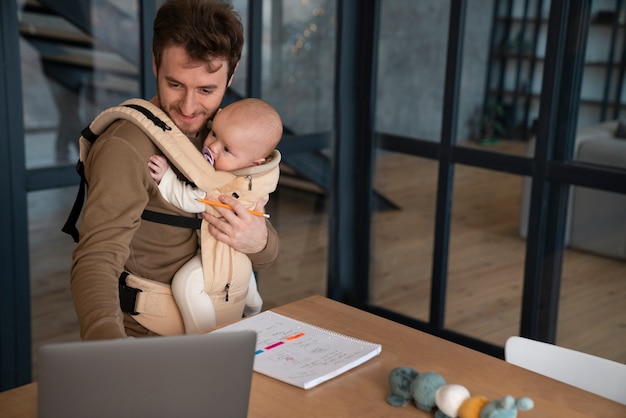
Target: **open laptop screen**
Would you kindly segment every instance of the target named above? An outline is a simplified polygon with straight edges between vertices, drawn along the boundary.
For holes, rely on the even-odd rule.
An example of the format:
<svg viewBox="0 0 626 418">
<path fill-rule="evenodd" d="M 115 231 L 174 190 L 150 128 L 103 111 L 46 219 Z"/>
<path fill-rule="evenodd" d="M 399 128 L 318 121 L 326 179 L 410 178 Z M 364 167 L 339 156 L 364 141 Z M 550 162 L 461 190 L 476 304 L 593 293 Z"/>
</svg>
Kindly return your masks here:
<svg viewBox="0 0 626 418">
<path fill-rule="evenodd" d="M 50 344 L 42 346 L 39 351 L 38 392 L 38 414 L 39 418 L 108 417 L 243 417 L 247 415 L 256 339 L 256 333 L 247 331 L 228 333 L 144 338 Z"/>
</svg>

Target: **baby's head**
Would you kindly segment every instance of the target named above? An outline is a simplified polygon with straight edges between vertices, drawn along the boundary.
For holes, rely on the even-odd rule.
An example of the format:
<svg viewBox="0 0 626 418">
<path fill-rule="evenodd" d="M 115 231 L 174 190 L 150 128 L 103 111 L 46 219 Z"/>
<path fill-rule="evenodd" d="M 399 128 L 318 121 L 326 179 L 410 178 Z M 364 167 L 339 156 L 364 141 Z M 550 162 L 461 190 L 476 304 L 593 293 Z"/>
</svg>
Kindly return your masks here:
<svg viewBox="0 0 626 418">
<path fill-rule="evenodd" d="M 211 130 L 205 139 L 202 152 L 206 159 L 214 165 L 215 169 L 223 171 L 232 171 L 255 165 L 263 164 L 267 156 L 269 156 L 276 147 L 282 137 L 283 127 L 280 116 L 272 106 L 263 100 L 252 98 L 245 98 L 228 105 L 217 113 L 213 121 Z"/>
</svg>

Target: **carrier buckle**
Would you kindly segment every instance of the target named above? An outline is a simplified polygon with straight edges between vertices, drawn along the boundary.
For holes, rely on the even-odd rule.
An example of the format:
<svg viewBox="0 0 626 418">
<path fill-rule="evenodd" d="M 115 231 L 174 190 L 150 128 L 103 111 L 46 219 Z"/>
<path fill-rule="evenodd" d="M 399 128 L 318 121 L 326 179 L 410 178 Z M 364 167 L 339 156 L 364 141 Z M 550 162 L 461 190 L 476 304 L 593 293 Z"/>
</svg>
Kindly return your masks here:
<svg viewBox="0 0 626 418">
<path fill-rule="evenodd" d="M 120 307 L 122 311 L 131 315 L 137 315 L 140 313 L 135 311 L 137 296 L 138 293 L 143 291 L 140 289 L 131 287 L 126 284 L 126 278 L 129 273 L 124 271 L 119 278 L 119 291 Z"/>
</svg>

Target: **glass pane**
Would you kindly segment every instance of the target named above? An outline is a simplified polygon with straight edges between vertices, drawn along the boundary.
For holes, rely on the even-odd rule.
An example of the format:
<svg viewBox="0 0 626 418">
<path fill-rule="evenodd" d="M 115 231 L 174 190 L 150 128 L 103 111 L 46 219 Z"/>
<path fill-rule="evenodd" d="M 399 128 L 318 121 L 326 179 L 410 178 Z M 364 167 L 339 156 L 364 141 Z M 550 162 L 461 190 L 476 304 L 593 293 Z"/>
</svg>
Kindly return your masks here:
<svg viewBox="0 0 626 418">
<path fill-rule="evenodd" d="M 284 182 L 282 174 L 278 189 L 271 197 L 265 211 L 270 213 L 272 223 L 279 233 L 281 249 L 279 257 L 272 266 L 257 273 L 259 291 L 263 299 L 263 308 L 268 309 L 314 295 L 326 295 L 327 270 L 328 230 L 327 198 L 325 191 L 316 189 L 304 182 L 299 185 L 293 185 L 288 182 Z"/>
<path fill-rule="evenodd" d="M 623 331 L 626 315 L 623 305 L 626 283 L 622 280 L 626 272 L 626 195 L 580 187 L 571 187 L 566 232 L 566 249 L 564 253 L 560 305 L 557 330 L 557 344 L 620 362 L 624 361 L 626 354 L 626 336 Z M 622 3 L 606 0 L 592 0 L 591 5 L 591 20 L 589 24 L 578 117 L 578 127 L 572 159 L 576 161 L 588 162 L 600 165 L 626 168 L 626 143 L 623 139 L 626 135 L 620 120 L 624 120 L 624 53 L 625 17 Z"/>
<path fill-rule="evenodd" d="M 435 213 L 438 167 L 437 161 L 395 152 L 379 151 L 376 156 L 374 179 L 376 210 L 372 217 L 370 303 L 423 321 L 429 320 Z M 451 2 L 434 0 L 416 2 L 408 0 L 380 3 L 380 29 L 378 49 L 376 106 L 375 123 L 377 132 L 435 142 L 440 142 L 448 33 L 447 23 Z"/>
<path fill-rule="evenodd" d="M 80 341 L 79 328 L 69 287 L 72 255 L 75 245 L 71 237 L 59 231 L 67 218 L 76 196 L 76 186 L 67 188 L 52 189 L 28 193 L 27 199 L 29 220 L 28 234 L 30 264 L 31 328 L 33 363 L 33 380 L 37 379 L 37 350 L 41 345 L 54 342 Z"/>
<path fill-rule="evenodd" d="M 336 14 L 336 1 L 322 0 L 294 1 L 266 0 L 263 4 L 262 86 L 262 98 L 274 105 L 282 117 L 287 137 L 282 141 L 305 141 L 297 135 L 331 131 L 333 123 Z M 268 269 L 258 272 L 259 290 L 264 300 L 264 309 L 278 306 L 307 296 L 326 294 L 327 274 L 328 227 L 327 184 L 320 180 L 319 171 L 330 172 L 330 160 L 326 149 L 283 155 L 278 190 L 271 196 L 267 209 L 281 239 L 281 253 L 275 264 Z M 237 2 L 246 4 L 247 0 Z"/>
<path fill-rule="evenodd" d="M 380 30 L 376 103 L 376 131 L 437 142 L 440 142 L 441 130 L 447 43 L 448 37 L 449 1 L 433 0 L 419 1 L 400 0 L 391 2 L 381 2 Z"/>
<path fill-rule="evenodd" d="M 263 67 L 262 75 L 263 83 L 263 97 L 275 106 L 281 115 L 286 127 L 296 134 L 331 131 L 333 119 L 336 28 L 335 24 L 336 0 L 285 1 L 281 0 L 266 0 L 264 4 Z"/>
<path fill-rule="evenodd" d="M 510 335 L 518 335 L 519 329 L 526 243 L 519 235 L 520 196 L 522 185 L 522 177 L 458 164 L 455 170 L 455 183 L 448 272 L 448 282 L 445 327 L 502 346 Z"/>
<path fill-rule="evenodd" d="M 626 322 L 626 309 L 624 309 L 624 296 L 626 292 L 626 220 L 626 195 L 578 187 L 572 187 L 567 235 L 567 248 L 564 254 L 560 304 L 557 333 L 557 344 L 620 362 L 626 358 L 626 334 L 623 329 Z"/>
<path fill-rule="evenodd" d="M 504 142 L 523 142 L 534 136 L 534 127 L 538 114 L 546 44 L 549 3 L 537 0 L 509 2 L 499 1 L 493 2 L 494 11 L 477 6 L 483 2 L 469 1 L 464 42 L 463 67 L 458 134 L 458 144 L 472 146 L 477 144 L 495 152 L 519 154 L 522 146 L 492 146 Z"/>
<path fill-rule="evenodd" d="M 279 111 L 288 133 L 303 134 L 318 132 L 326 132 L 332 130 L 334 96 L 335 22 L 336 0 L 310 0 L 299 2 L 279 0 L 264 0 L 262 11 L 263 18 L 262 65 L 262 98 L 268 101 Z M 244 48 L 241 60 L 231 87 L 238 95 L 245 96 L 247 82 L 248 50 Z M 248 0 L 233 0 L 232 4 L 240 15 L 244 24 L 247 43 L 250 36 L 248 24 Z"/>
<path fill-rule="evenodd" d="M 429 318 L 435 211 L 438 169 L 438 163 L 433 160 L 398 153 L 380 152 L 377 157 L 374 184 L 376 193 L 396 206 L 385 210 L 377 210 L 374 214 L 372 222 L 371 298 L 370 303 L 427 322 Z"/>
<path fill-rule="evenodd" d="M 77 143 L 81 131 L 102 109 L 117 104 L 130 97 L 137 97 L 139 93 L 138 71 L 138 33 L 137 2 L 94 0 L 90 2 L 80 1 L 50 2 L 19 2 L 20 18 L 20 44 L 22 67 L 24 118 L 26 138 L 26 168 L 55 165 L 74 164 L 78 157 Z"/>
<path fill-rule="evenodd" d="M 248 7 L 249 0 L 233 0 L 230 2 L 240 16 L 242 22 L 244 27 L 244 46 L 241 58 L 230 88 L 235 91 L 238 95 L 242 97 L 246 95 L 247 82 L 248 60 L 249 32 L 248 22 L 249 18 Z"/>
<path fill-rule="evenodd" d="M 94 0 L 90 1 L 36 2 L 18 0 L 22 80 L 26 165 L 27 169 L 59 165 L 74 164 L 78 158 L 77 142 L 81 132 L 102 109 L 139 95 L 138 70 L 139 44 L 137 10 L 138 2 Z M 79 340 L 78 326 L 69 289 L 69 273 L 71 265 L 71 255 L 75 245 L 70 236 L 60 232 L 76 196 L 76 187 L 32 192 L 28 194 L 30 276 L 32 322 L 33 380 L 37 376 L 36 355 L 38 347 L 45 343 Z"/>
<path fill-rule="evenodd" d="M 578 122 L 578 129 L 573 159 L 611 166 L 626 167 L 626 143 L 622 140 L 626 135 L 626 125 L 621 125 L 619 121 L 626 116 L 624 91 L 624 68 L 626 57 L 623 53 L 626 30 L 624 25 L 626 17 L 620 3 L 604 0 L 592 0 L 591 18 L 586 43 L 585 65 L 583 71 Z"/>
</svg>

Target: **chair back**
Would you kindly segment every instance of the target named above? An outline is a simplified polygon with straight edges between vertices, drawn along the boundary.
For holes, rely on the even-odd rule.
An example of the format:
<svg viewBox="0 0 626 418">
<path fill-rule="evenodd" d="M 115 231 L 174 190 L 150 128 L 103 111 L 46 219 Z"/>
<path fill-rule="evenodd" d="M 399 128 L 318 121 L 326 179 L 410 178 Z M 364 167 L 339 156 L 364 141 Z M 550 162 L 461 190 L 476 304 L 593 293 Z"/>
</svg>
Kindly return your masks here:
<svg viewBox="0 0 626 418">
<path fill-rule="evenodd" d="M 505 360 L 510 363 L 543 375 L 626 405 L 626 365 L 600 357 L 559 346 L 522 337 L 512 336 L 505 343 Z"/>
</svg>

